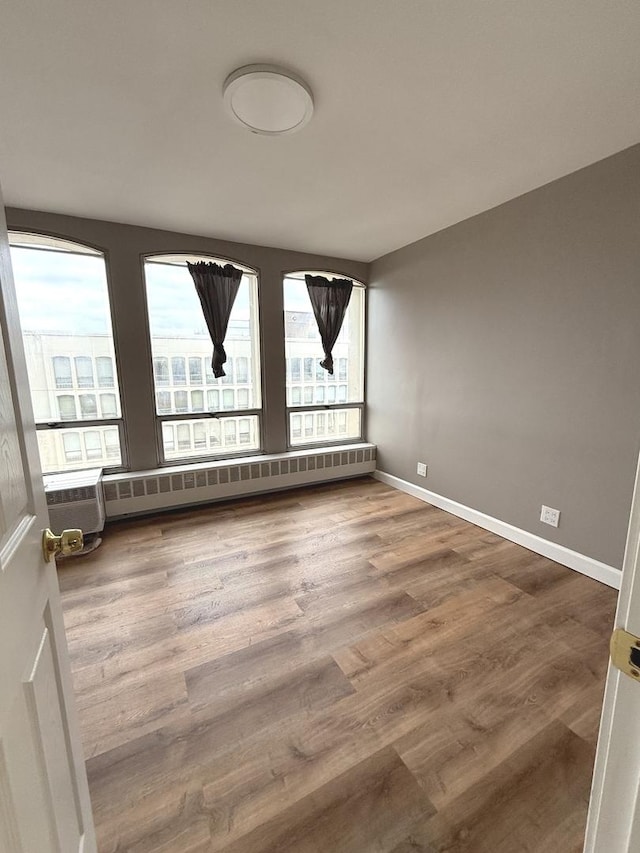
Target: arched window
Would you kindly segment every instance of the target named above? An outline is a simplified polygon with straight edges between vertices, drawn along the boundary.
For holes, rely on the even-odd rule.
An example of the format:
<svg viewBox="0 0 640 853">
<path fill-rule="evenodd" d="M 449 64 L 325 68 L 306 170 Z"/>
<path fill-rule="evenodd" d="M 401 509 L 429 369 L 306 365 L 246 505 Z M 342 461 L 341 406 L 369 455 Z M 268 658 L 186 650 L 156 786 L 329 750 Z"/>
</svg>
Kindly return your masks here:
<svg viewBox="0 0 640 853">
<path fill-rule="evenodd" d="M 365 286 L 355 280 L 340 333 L 333 350 L 334 371 L 333 376 L 319 365 L 324 356 L 320 337 L 305 281 L 305 271 L 286 274 L 283 285 L 284 289 L 286 380 L 289 446 L 337 444 L 361 440 L 364 403 L 364 384 Z M 308 271 L 329 278 L 345 278 L 328 272 Z"/>
<path fill-rule="evenodd" d="M 144 264 L 149 326 L 156 397 L 156 411 L 163 462 L 224 455 L 246 454 L 260 449 L 261 385 L 258 319 L 258 284 L 256 272 L 234 261 L 232 265 L 243 270 L 243 275 L 230 317 L 224 345 L 227 357 L 224 377 L 215 379 L 211 367 L 213 346 L 193 280 L 186 266 L 187 262 L 212 261 L 224 265 L 228 260 L 204 256 L 176 255 L 147 256 Z M 175 425 L 177 441 L 169 428 Z"/>
<path fill-rule="evenodd" d="M 100 467 L 112 470 L 123 465 L 123 431 L 105 259 L 102 253 L 93 248 L 51 236 L 10 231 L 9 240 L 42 467 L 45 473 Z M 99 407 L 96 391 L 108 387 L 109 394 L 101 394 Z"/>
</svg>

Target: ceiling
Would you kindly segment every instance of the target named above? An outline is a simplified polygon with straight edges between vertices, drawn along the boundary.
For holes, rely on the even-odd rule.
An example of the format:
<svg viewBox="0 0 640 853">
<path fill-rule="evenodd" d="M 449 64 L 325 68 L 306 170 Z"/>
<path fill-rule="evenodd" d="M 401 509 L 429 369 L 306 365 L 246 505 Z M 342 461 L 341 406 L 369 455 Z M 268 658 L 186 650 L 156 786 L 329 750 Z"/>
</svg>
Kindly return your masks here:
<svg viewBox="0 0 640 853">
<path fill-rule="evenodd" d="M 596 161 L 640 141 L 640 2 L 631 0 L 254 0 L 0 0 L 0 175 L 7 204 L 363 260 L 372 259 Z M 223 81 L 237 66 L 258 62 L 280 63 L 303 76 L 314 91 L 316 110 L 310 124 L 297 134 L 278 138 L 254 135 L 229 120 L 220 94 Z"/>
</svg>

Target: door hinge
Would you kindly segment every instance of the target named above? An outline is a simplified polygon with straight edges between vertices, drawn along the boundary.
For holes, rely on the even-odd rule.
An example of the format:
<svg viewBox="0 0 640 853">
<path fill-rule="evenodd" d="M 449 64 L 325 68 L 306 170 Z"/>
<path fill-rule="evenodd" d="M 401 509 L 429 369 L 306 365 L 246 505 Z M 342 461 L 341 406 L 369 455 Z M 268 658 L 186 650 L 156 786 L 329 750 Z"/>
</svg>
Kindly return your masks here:
<svg viewBox="0 0 640 853">
<path fill-rule="evenodd" d="M 640 638 L 622 629 L 618 628 L 612 634 L 610 642 L 610 654 L 612 663 L 621 671 L 635 680 L 640 681 Z"/>
</svg>

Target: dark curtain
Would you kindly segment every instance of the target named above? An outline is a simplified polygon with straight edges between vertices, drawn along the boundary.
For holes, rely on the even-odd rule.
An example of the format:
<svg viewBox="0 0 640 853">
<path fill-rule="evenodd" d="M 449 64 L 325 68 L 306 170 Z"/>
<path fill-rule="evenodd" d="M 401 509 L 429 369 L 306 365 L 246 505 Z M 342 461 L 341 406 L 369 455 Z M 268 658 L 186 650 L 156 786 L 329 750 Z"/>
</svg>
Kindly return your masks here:
<svg viewBox="0 0 640 853">
<path fill-rule="evenodd" d="M 243 272 L 229 264 L 222 266 L 213 262 L 186 263 L 192 277 L 201 303 L 203 312 L 214 347 L 212 361 L 213 375 L 218 378 L 226 375 L 223 366 L 226 361 L 226 354 L 223 346 L 231 312 L 239 287 Z"/>
<path fill-rule="evenodd" d="M 314 276 L 306 274 L 305 278 L 309 295 L 324 349 L 325 357 L 319 364 L 333 376 L 333 363 L 332 350 L 340 332 L 353 287 L 352 281 L 344 279 L 335 279 L 331 281 L 322 276 Z"/>
</svg>

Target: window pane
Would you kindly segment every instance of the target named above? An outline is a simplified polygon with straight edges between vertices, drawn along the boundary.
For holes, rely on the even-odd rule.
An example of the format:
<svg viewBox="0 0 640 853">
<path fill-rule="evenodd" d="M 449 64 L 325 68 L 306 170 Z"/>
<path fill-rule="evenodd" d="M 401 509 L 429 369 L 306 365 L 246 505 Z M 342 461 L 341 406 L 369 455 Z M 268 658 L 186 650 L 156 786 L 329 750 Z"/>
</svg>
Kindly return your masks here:
<svg viewBox="0 0 640 853">
<path fill-rule="evenodd" d="M 77 380 L 77 384 L 79 388 L 94 388 L 93 366 L 91 357 L 82 356 L 78 356 L 74 358 Z"/>
<path fill-rule="evenodd" d="M 114 394 L 100 394 L 100 398 L 102 417 L 107 418 L 117 418 L 117 409 L 116 398 Z"/>
<path fill-rule="evenodd" d="M 172 423 L 162 422 L 162 432 L 164 458 L 168 461 L 200 457 L 208 455 L 231 455 L 260 449 L 259 420 L 256 415 L 246 415 L 241 418 L 237 417 L 201 420 L 195 419 L 184 422 L 176 421 Z M 176 438 L 174 442 L 174 428 Z"/>
<path fill-rule="evenodd" d="M 314 390 L 313 386 L 305 386 L 304 391 L 304 404 L 313 404 L 314 396 Z"/>
<path fill-rule="evenodd" d="M 295 386 L 290 389 L 290 393 L 291 405 L 299 405 L 302 401 L 301 396 L 302 398 L 302 390 L 299 386 Z"/>
<path fill-rule="evenodd" d="M 354 285 L 341 330 L 333 350 L 334 372 L 333 377 L 319 365 L 323 357 L 323 348 L 303 275 L 284 278 L 285 344 L 285 351 L 287 362 L 287 399 L 292 407 L 322 401 L 327 392 L 318 389 L 328 387 L 327 405 L 342 402 L 364 402 L 364 322 L 365 288 Z M 302 400 L 293 393 L 293 383 L 303 381 L 313 385 L 313 393 L 310 400 L 306 387 Z M 342 382 L 345 389 L 336 392 L 336 382 Z"/>
<path fill-rule="evenodd" d="M 170 412 L 160 406 L 161 397 L 155 396 L 158 414 L 180 414 L 188 412 L 232 412 L 242 409 L 259 408 L 261 404 L 257 288 L 257 277 L 249 272 L 243 275 L 230 318 L 224 345 L 227 357 L 224 367 L 227 376 L 215 379 L 211 367 L 213 346 L 193 281 L 186 267 L 186 260 L 197 261 L 197 257 L 177 256 L 149 258 L 145 261 L 145 276 L 156 393 L 168 385 L 172 391 Z M 240 449 L 240 434 L 236 425 L 234 438 L 224 434 L 223 419 L 219 423 L 206 421 L 205 439 L 206 447 L 202 447 L 203 434 L 199 429 L 197 450 L 195 425 L 192 430 L 190 447 L 183 446 L 172 451 L 165 449 L 165 459 L 176 459 L 224 452 L 233 447 Z M 258 447 L 259 427 L 251 420 L 249 447 Z M 187 385 L 198 386 L 190 391 L 187 398 L 173 386 Z M 243 430 L 242 451 L 246 451 L 246 430 Z"/>
<path fill-rule="evenodd" d="M 325 386 L 319 384 L 316 388 L 316 403 L 323 404 L 325 401 Z"/>
<path fill-rule="evenodd" d="M 69 357 L 63 356 L 55 356 L 52 359 L 56 388 L 71 388 L 73 385 L 71 367 L 71 361 Z"/>
<path fill-rule="evenodd" d="M 189 368 L 190 384 L 202 384 L 202 359 L 199 357 L 189 357 Z"/>
<path fill-rule="evenodd" d="M 113 362 L 110 357 L 96 357 L 96 367 L 98 379 L 98 384 L 100 388 L 110 388 L 114 387 L 114 377 Z"/>
<path fill-rule="evenodd" d="M 118 427 L 88 426 L 80 429 L 41 429 L 37 431 L 37 437 L 41 460 L 44 473 L 49 473 L 68 470 L 79 470 L 84 468 L 121 466 L 122 462 Z"/>
<path fill-rule="evenodd" d="M 45 424 L 80 418 L 96 420 L 121 416 L 106 271 L 104 256 L 97 251 L 45 236 L 30 235 L 26 245 L 24 235 L 10 234 L 11 252 L 35 423 Z M 117 455 L 107 461 L 101 437 L 101 456 L 98 460 L 95 436 L 88 439 L 92 452 L 89 460 L 84 430 L 75 430 L 80 442 L 80 448 L 69 449 L 76 439 L 68 438 L 66 452 L 63 436 L 70 436 L 68 429 L 57 428 L 38 431 L 38 443 L 41 451 L 43 471 L 73 470 L 94 466 L 97 461 L 109 466 L 121 463 L 119 438 L 117 444 Z M 99 407 L 96 394 L 72 393 L 72 389 L 83 391 L 97 387 L 114 389 L 104 406 Z M 68 394 L 55 393 L 61 389 L 70 389 Z"/>
<path fill-rule="evenodd" d="M 290 445 L 312 444 L 326 442 L 337 442 L 358 439 L 361 435 L 361 409 L 335 409 L 327 412 L 290 413 Z M 301 425 L 299 421 L 294 421 L 294 418 L 300 418 L 304 415 L 304 435 L 301 435 Z"/>
</svg>

